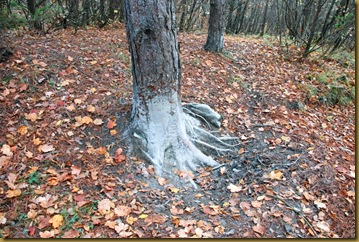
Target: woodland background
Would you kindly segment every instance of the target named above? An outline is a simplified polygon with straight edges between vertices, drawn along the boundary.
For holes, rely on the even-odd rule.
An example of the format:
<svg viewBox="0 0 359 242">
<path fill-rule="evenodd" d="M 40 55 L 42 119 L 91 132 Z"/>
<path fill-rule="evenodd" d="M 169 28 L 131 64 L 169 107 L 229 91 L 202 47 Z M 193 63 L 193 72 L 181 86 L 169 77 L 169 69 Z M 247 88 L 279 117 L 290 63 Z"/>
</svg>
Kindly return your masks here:
<svg viewBox="0 0 359 242">
<path fill-rule="evenodd" d="M 225 165 L 216 170 L 201 169 L 195 180 L 200 189 L 195 192 L 185 187 L 177 187 L 154 173 L 153 166 L 127 154 L 120 134 L 126 126 L 131 106 L 131 63 L 123 20 L 122 0 L 58 0 L 0 0 L 0 236 L 7 238 L 99 238 L 132 237 L 256 238 L 260 237 L 279 238 L 352 238 L 356 237 L 355 222 L 355 27 L 355 2 L 347 0 L 228 0 L 226 7 L 226 33 L 224 50 L 217 54 L 204 51 L 209 11 L 209 0 L 176 0 L 183 85 L 182 98 L 184 102 L 207 103 L 223 116 L 221 132 L 241 138 L 238 154 L 218 156 L 218 160 Z"/>
</svg>

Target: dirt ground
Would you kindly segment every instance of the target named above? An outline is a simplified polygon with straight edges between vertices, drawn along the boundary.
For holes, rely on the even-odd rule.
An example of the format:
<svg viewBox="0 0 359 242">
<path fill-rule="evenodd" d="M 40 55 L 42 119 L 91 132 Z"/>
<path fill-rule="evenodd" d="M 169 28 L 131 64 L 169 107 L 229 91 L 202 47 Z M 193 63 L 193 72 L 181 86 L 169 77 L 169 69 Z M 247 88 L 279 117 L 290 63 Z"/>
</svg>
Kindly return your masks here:
<svg viewBox="0 0 359 242">
<path fill-rule="evenodd" d="M 351 66 L 345 68 L 334 60 L 309 59 L 301 62 L 297 60 L 294 47 L 286 52 L 275 43 L 257 37 L 225 36 L 225 53 L 215 55 L 202 50 L 206 35 L 181 33 L 179 37 L 182 67 L 182 99 L 184 103 L 194 102 L 208 104 L 224 117 L 219 133 L 239 138 L 238 152 L 227 154 L 213 154 L 223 166 L 217 169 L 205 168 L 199 170 L 194 179 L 198 186 L 198 190 L 155 176 L 153 165 L 127 154 L 126 140 L 121 135 L 125 129 L 131 109 L 131 68 L 125 32 L 122 25 L 117 24 L 103 29 L 89 28 L 74 34 L 73 30 L 63 30 L 44 36 L 28 33 L 13 37 L 14 54 L 9 61 L 0 64 L 0 235 L 5 238 L 112 238 L 127 237 L 266 238 L 355 238 L 355 144 L 354 140 L 355 104 L 331 106 L 307 99 L 304 87 L 311 82 L 307 77 L 330 70 L 334 73 L 345 73 L 354 86 L 355 69 Z"/>
</svg>

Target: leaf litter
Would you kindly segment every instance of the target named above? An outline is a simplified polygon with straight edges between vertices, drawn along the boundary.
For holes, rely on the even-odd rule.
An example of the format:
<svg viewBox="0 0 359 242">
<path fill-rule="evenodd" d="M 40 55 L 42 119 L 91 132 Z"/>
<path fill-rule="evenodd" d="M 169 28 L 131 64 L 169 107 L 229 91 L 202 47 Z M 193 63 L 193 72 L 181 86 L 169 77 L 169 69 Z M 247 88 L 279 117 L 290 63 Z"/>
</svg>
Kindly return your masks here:
<svg viewBox="0 0 359 242">
<path fill-rule="evenodd" d="M 127 149 L 121 133 L 125 129 L 131 108 L 131 74 L 129 58 L 122 58 L 128 51 L 124 26 L 116 23 L 101 30 L 94 28 L 79 31 L 75 35 L 68 29 L 41 37 L 29 34 L 13 40 L 17 51 L 10 61 L 0 64 L 0 76 L 9 78 L 0 82 L 0 168 L 0 232 L 3 238 L 128 238 L 136 237 L 193 238 L 310 238 L 355 237 L 355 208 L 354 105 L 329 107 L 306 101 L 303 109 L 294 109 L 292 103 L 305 100 L 304 86 L 309 83 L 308 74 L 330 70 L 336 73 L 345 73 L 353 82 L 355 71 L 349 68 L 344 69 L 337 62 L 308 59 L 301 63 L 283 57 L 277 44 L 267 45 L 261 39 L 236 36 L 226 36 L 225 54 L 206 53 L 202 48 L 206 36 L 184 33 L 180 34 L 183 88 L 182 93 L 183 102 L 207 103 L 224 117 L 220 132 L 241 138 L 239 152 L 235 155 L 223 155 L 216 158 L 224 165 L 217 170 L 202 169 L 196 174 L 177 173 L 181 177 L 192 176 L 200 188 L 196 191 L 155 175 L 153 166 L 133 157 L 127 156 Z"/>
</svg>

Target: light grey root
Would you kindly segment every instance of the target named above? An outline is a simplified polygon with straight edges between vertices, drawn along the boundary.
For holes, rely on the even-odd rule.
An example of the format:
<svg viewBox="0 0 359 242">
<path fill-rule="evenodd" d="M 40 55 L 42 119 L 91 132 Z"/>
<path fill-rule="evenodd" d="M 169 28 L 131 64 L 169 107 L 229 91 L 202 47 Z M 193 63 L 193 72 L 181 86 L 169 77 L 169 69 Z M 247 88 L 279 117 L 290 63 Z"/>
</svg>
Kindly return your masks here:
<svg viewBox="0 0 359 242">
<path fill-rule="evenodd" d="M 203 151 L 211 150 L 215 154 L 234 151 L 234 145 L 228 144 L 224 141 L 203 129 L 199 127 L 203 122 L 205 123 L 204 119 L 220 128 L 220 115 L 206 105 L 196 104 L 190 104 L 191 112 L 199 115 L 190 116 L 183 111 L 182 107 L 174 102 L 168 101 L 168 99 L 159 96 L 146 101 L 147 114 L 143 116 L 139 115 L 132 124 L 132 141 L 137 148 L 138 152 L 142 153 L 143 157 L 148 160 L 154 165 L 157 175 L 165 177 L 171 177 L 175 170 L 189 171 L 194 172 L 200 167 L 208 166 L 213 167 L 221 165 L 210 156 L 204 154 Z M 189 182 L 195 187 L 193 180 L 188 178 Z"/>
<path fill-rule="evenodd" d="M 193 116 L 203 121 L 204 120 L 212 125 L 216 128 L 220 128 L 222 119 L 221 115 L 216 112 L 206 104 L 190 103 L 182 105 L 184 106 L 184 111 L 189 110 L 188 114 Z"/>
</svg>

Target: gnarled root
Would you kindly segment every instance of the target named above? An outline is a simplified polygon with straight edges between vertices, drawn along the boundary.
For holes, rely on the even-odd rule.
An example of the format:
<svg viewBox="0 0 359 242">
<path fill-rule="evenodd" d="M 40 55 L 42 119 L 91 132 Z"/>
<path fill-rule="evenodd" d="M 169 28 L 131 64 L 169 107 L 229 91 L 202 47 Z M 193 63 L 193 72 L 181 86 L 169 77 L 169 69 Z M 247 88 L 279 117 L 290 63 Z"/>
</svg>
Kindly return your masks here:
<svg viewBox="0 0 359 242">
<path fill-rule="evenodd" d="M 155 103 L 148 103 L 149 112 L 146 118 L 137 119 L 132 124 L 133 143 L 144 156 L 148 160 L 154 165 L 157 175 L 169 178 L 173 178 L 174 170 L 178 170 L 186 172 L 194 172 L 200 167 L 208 166 L 217 168 L 220 164 L 211 157 L 204 154 L 203 151 L 216 151 L 215 155 L 233 151 L 237 144 L 230 144 L 224 141 L 207 131 L 199 127 L 201 123 L 200 120 L 205 123 L 216 123 L 215 118 L 219 121 L 220 115 L 216 113 L 206 105 L 200 105 L 202 112 L 195 114 L 197 105 L 192 105 L 191 116 L 183 112 L 181 106 L 172 106 L 167 103 L 162 103 L 160 100 Z M 187 176 L 189 180 L 194 187 L 196 186 L 191 176 Z M 214 113 L 207 114 L 202 110 L 210 110 Z M 208 121 L 208 117 L 213 118 Z"/>
</svg>

